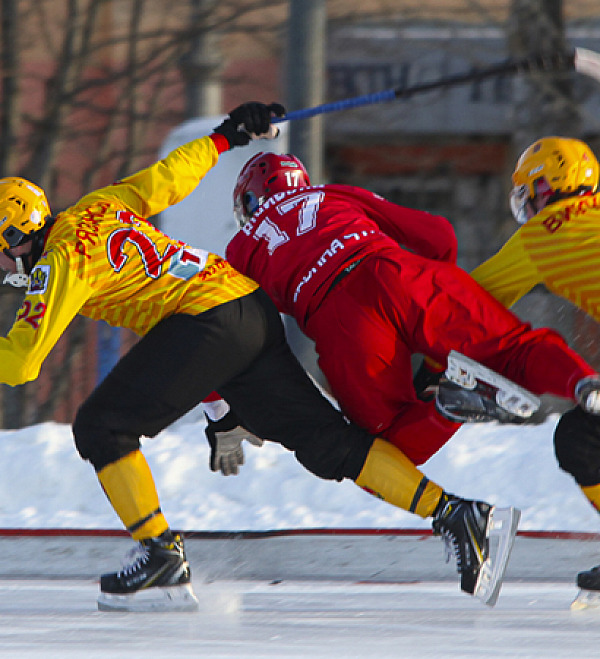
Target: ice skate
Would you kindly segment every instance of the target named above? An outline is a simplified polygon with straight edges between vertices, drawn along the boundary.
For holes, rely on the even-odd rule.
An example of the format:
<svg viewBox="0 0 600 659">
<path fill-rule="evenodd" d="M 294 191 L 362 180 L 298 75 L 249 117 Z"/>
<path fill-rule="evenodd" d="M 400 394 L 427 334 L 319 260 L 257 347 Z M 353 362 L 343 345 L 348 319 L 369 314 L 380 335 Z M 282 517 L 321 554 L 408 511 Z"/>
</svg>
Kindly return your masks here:
<svg viewBox="0 0 600 659">
<path fill-rule="evenodd" d="M 128 556 L 129 562 L 120 571 L 102 575 L 100 582 L 101 593 L 98 599 L 98 609 L 105 611 L 133 611 L 137 612 L 160 611 L 190 611 L 198 609 L 198 601 L 192 589 L 189 564 L 186 559 L 182 538 L 167 531 L 158 537 L 140 541 L 137 547 Z"/>
<path fill-rule="evenodd" d="M 577 585 L 580 589 L 579 593 L 571 605 L 571 610 L 600 609 L 600 565 L 586 571 L 580 572 L 577 577 Z"/>
<path fill-rule="evenodd" d="M 483 365 L 455 351 L 451 351 L 448 357 L 448 363 L 446 374 L 447 381 L 442 381 L 439 386 L 436 398 L 436 406 L 439 412 L 448 419 L 458 422 L 483 422 L 496 420 L 503 423 L 515 423 L 531 417 L 539 408 L 540 400 L 537 396 Z"/>
<path fill-rule="evenodd" d="M 465 592 L 473 595 L 489 606 L 494 606 L 497 600 L 516 533 L 521 512 L 514 508 L 496 508 L 483 502 L 466 500 L 445 494 L 440 509 L 433 521 L 433 534 L 442 536 L 446 545 L 447 561 L 454 552 L 457 563 L 457 570 L 461 576 L 461 589 Z"/>
</svg>

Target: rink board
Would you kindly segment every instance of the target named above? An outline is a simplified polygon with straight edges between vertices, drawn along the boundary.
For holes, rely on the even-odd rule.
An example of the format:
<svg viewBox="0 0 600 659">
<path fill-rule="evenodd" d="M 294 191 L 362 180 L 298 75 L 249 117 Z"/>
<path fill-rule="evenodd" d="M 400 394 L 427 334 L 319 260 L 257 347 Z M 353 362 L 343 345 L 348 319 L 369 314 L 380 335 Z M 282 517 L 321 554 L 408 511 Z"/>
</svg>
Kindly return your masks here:
<svg viewBox="0 0 600 659">
<path fill-rule="evenodd" d="M 441 540 L 421 531 L 300 530 L 257 533 L 187 533 L 186 545 L 200 609 L 192 613 L 106 613 L 97 610 L 98 574 L 116 568 L 132 543 L 126 535 L 117 531 L 7 530 L 0 532 L 0 656 L 72 659 L 155 657 L 209 657 L 213 659 L 340 659 L 392 658 L 425 659 L 478 657 L 539 658 L 597 657 L 600 643 L 600 610 L 573 612 L 569 606 L 576 594 L 575 572 L 600 562 L 600 537 L 595 534 L 519 533 L 505 583 L 497 605 L 493 609 L 460 592 L 454 564 L 444 564 Z"/>
<path fill-rule="evenodd" d="M 420 530 L 328 529 L 304 529 L 260 532 L 185 532 L 187 554 L 195 578 L 207 580 L 344 580 L 382 583 L 456 580 L 455 562 L 445 563 L 442 540 L 428 532 Z M 0 578 L 95 578 L 103 572 L 117 569 L 133 541 L 121 531 L 47 529 L 41 530 L 5 529 L 0 531 Z M 600 535 L 583 533 L 518 532 L 505 580 L 549 581 L 573 583 L 577 572 L 600 563 Z"/>
</svg>

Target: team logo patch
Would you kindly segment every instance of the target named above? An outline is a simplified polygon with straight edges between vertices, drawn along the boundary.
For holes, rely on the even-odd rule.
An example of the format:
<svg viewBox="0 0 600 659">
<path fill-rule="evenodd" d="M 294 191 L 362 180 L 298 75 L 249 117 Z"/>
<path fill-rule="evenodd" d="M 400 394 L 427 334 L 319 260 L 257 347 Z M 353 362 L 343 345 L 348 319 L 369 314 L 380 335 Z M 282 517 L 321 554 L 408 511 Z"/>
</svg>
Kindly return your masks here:
<svg viewBox="0 0 600 659">
<path fill-rule="evenodd" d="M 29 287 L 27 293 L 30 294 L 42 294 L 46 291 L 50 273 L 50 265 L 38 265 L 31 271 Z"/>
</svg>

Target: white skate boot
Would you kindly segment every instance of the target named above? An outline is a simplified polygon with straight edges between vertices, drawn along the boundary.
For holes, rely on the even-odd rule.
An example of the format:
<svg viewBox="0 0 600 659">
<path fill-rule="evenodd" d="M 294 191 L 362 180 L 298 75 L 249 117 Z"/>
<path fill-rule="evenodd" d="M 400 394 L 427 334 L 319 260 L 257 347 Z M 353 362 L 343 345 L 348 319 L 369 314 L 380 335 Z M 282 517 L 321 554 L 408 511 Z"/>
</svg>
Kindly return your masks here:
<svg viewBox="0 0 600 659">
<path fill-rule="evenodd" d="M 519 422 L 529 418 L 539 409 L 540 398 L 489 368 L 455 351 L 450 351 L 446 373 L 447 382 L 440 383 L 436 399 L 436 405 L 441 414 L 453 421 L 462 422 L 479 422 L 496 420 L 504 423 Z"/>
</svg>

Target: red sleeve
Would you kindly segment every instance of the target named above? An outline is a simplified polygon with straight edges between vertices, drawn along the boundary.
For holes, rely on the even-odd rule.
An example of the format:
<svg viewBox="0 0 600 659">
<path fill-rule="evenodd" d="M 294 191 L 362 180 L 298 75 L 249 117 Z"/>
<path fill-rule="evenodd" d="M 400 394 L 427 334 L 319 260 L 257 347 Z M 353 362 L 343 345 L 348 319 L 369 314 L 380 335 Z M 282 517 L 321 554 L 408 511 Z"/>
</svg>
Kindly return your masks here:
<svg viewBox="0 0 600 659">
<path fill-rule="evenodd" d="M 400 206 L 371 193 L 369 197 L 365 197 L 364 208 L 365 212 L 373 221 L 377 223 L 380 229 L 401 245 L 422 256 L 433 259 L 455 263 L 457 258 L 457 239 L 453 228 L 450 222 L 442 216 L 431 214 L 427 212 Z"/>
</svg>

